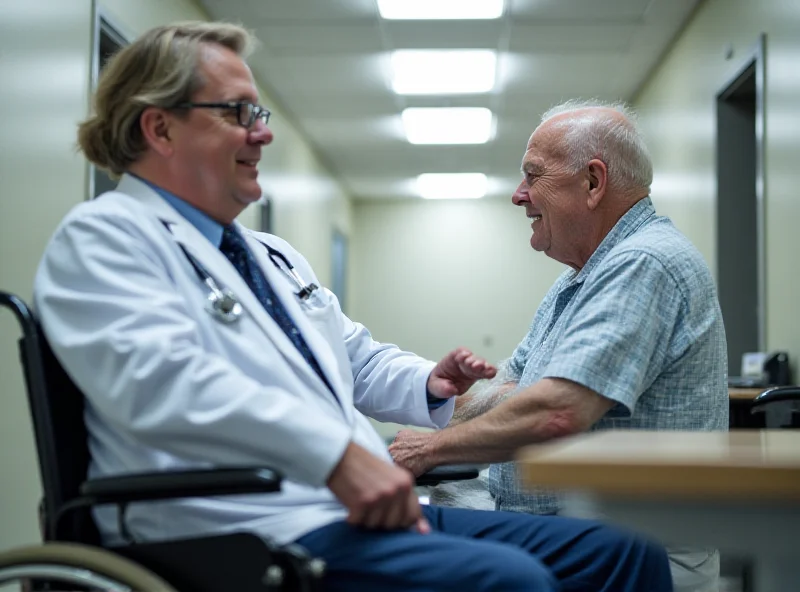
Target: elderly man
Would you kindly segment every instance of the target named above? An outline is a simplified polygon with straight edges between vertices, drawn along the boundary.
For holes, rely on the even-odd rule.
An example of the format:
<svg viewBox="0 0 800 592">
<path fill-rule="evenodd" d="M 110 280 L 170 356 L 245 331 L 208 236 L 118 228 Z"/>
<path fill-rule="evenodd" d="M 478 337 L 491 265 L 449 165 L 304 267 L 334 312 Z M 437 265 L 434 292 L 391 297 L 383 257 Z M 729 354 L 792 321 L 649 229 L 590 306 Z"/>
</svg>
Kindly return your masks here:
<svg viewBox="0 0 800 592">
<path fill-rule="evenodd" d="M 665 552 L 657 546 L 594 522 L 419 506 L 410 473 L 394 465 L 382 441 L 364 416 L 441 428 L 452 416 L 452 397 L 464 392 L 476 379 L 494 376 L 494 369 L 465 350 L 455 350 L 437 365 L 372 339 L 365 328 L 344 316 L 333 294 L 321 287 L 303 256 L 275 236 L 248 231 L 233 220 L 261 195 L 256 164 L 273 137 L 245 58 L 251 40 L 245 29 L 221 23 L 188 23 L 154 29 L 113 57 L 97 85 L 96 113 L 80 126 L 79 145 L 92 162 L 122 177 L 117 189 L 76 207 L 55 232 L 36 277 L 35 296 L 45 333 L 59 359 L 85 394 L 93 477 L 204 466 L 268 465 L 287 476 L 281 494 L 190 500 L 132 506 L 127 527 L 138 540 L 155 540 L 243 529 L 283 543 L 296 542 L 327 562 L 325 590 L 501 590 L 667 591 L 672 589 Z M 121 534 L 113 515 L 97 512 L 98 525 L 106 542 L 118 542 Z"/>
<path fill-rule="evenodd" d="M 532 221 L 531 247 L 569 266 L 541 302 L 529 332 L 493 382 L 459 399 L 452 426 L 433 434 L 402 431 L 389 449 L 396 461 L 417 474 L 441 464 L 464 462 L 503 463 L 490 466 L 486 481 L 496 509 L 554 515 L 561 510 L 557 493 L 541 490 L 531 493 L 521 488 L 511 459 L 518 447 L 589 430 L 630 429 L 723 430 L 729 425 L 725 334 L 713 279 L 701 255 L 669 220 L 656 214 L 648 194 L 653 175 L 650 158 L 630 111 L 622 105 L 570 102 L 547 111 L 529 140 L 522 163 L 523 178 L 512 199 Z M 713 549 L 673 549 L 674 580 L 682 590 L 712 590 L 718 577 L 718 556 Z M 473 499 L 472 507 L 482 506 L 481 492 L 472 484 L 460 493 Z"/>
</svg>

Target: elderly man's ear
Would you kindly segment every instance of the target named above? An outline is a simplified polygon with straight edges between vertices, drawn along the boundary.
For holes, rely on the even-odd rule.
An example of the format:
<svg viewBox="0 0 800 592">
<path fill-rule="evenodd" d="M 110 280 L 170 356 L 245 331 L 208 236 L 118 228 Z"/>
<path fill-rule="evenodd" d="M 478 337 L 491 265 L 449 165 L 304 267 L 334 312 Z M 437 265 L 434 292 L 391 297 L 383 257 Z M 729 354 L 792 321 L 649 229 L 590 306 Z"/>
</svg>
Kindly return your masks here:
<svg viewBox="0 0 800 592">
<path fill-rule="evenodd" d="M 588 169 L 588 186 L 587 205 L 590 210 L 597 208 L 606 192 L 607 186 L 607 167 L 605 163 L 598 159 L 594 159 L 589 162 Z"/>
</svg>

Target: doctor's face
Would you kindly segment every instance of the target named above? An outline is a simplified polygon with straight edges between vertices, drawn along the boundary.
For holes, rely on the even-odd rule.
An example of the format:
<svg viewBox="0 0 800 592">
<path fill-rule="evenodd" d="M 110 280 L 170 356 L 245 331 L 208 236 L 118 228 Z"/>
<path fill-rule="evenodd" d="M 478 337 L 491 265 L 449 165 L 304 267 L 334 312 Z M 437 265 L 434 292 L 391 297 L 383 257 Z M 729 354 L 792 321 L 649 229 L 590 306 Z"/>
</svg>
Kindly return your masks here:
<svg viewBox="0 0 800 592">
<path fill-rule="evenodd" d="M 248 129 L 238 122 L 236 109 L 194 108 L 188 110 L 185 116 L 174 121 L 169 130 L 173 134 L 174 150 L 171 169 L 182 189 L 180 196 L 222 223 L 229 223 L 248 205 L 258 200 L 263 193 L 257 181 L 258 174 L 257 165 L 261 157 L 261 148 L 272 141 L 274 135 L 260 118 Z M 236 53 L 222 46 L 209 44 L 202 49 L 199 72 L 206 84 L 192 98 L 192 103 L 217 103 L 240 102 L 258 103 L 258 94 L 249 68 Z"/>
</svg>

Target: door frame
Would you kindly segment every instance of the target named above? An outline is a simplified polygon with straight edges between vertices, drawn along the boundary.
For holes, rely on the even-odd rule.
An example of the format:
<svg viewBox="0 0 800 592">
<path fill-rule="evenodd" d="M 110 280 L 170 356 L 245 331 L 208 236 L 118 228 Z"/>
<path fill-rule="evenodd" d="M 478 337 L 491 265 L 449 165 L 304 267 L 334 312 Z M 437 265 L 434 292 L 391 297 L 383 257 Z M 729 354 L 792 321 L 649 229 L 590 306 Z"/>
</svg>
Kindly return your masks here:
<svg viewBox="0 0 800 592">
<path fill-rule="evenodd" d="M 765 169 L 765 140 L 766 34 L 761 32 L 757 41 L 750 51 L 742 58 L 739 65 L 734 72 L 719 88 L 715 96 L 715 109 L 718 100 L 726 100 L 744 80 L 749 69 L 755 67 L 755 181 L 757 264 L 757 321 L 758 347 L 759 351 L 766 351 L 766 223 L 766 209 L 765 198 L 766 192 Z M 720 207 L 719 193 L 717 193 L 716 207 Z"/>
</svg>

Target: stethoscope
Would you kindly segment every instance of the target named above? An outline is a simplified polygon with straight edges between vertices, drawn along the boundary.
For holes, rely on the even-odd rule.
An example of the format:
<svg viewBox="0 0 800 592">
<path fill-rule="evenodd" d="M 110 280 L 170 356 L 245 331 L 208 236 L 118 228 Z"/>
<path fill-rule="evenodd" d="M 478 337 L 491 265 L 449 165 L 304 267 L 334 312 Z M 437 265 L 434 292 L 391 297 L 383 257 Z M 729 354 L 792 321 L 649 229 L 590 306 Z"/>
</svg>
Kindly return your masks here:
<svg viewBox="0 0 800 592">
<path fill-rule="evenodd" d="M 207 286 L 209 290 L 206 303 L 206 310 L 216 319 L 229 325 L 239 320 L 243 313 L 243 308 L 234 294 L 229 288 L 221 287 L 206 268 L 180 243 L 176 241 L 179 247 L 195 271 L 201 282 Z M 306 284 L 289 260 L 279 251 L 261 241 L 258 241 L 266 248 L 268 256 L 273 265 L 287 275 L 296 285 L 300 289 L 294 294 L 301 303 L 307 302 L 318 287 L 314 282 Z M 171 231 L 169 225 L 164 221 L 166 228 Z"/>
</svg>

